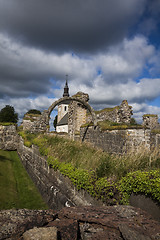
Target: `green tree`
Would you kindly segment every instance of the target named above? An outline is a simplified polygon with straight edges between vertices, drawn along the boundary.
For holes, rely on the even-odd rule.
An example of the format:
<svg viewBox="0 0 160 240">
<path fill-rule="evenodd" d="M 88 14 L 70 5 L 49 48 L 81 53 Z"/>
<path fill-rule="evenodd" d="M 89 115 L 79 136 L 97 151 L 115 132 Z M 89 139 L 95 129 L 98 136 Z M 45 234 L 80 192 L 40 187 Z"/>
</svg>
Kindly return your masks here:
<svg viewBox="0 0 160 240">
<path fill-rule="evenodd" d="M 17 123 L 18 121 L 18 115 L 19 114 L 15 113 L 14 107 L 10 106 L 11 105 L 6 105 L 2 110 L 1 108 L 0 115 L 0 122 L 10 122 Z"/>
<path fill-rule="evenodd" d="M 34 109 L 30 109 L 26 114 L 35 114 L 40 115 L 42 113 L 38 110 Z"/>
<path fill-rule="evenodd" d="M 57 118 L 58 116 L 56 115 L 53 123 L 55 130 L 56 128 L 57 122 Z"/>
<path fill-rule="evenodd" d="M 137 125 L 137 123 L 135 119 L 133 118 L 131 118 L 130 124 L 133 125 Z"/>
</svg>

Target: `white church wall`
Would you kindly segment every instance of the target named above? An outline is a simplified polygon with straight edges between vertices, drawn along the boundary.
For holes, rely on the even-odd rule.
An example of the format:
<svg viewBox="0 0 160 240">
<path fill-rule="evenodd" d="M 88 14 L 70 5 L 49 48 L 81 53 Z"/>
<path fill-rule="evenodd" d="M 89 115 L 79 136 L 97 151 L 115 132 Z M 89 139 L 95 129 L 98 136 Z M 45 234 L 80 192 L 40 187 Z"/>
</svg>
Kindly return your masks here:
<svg viewBox="0 0 160 240">
<path fill-rule="evenodd" d="M 57 126 L 56 128 L 56 132 L 64 132 L 68 133 L 68 125 L 60 125 L 62 126 Z"/>
<path fill-rule="evenodd" d="M 62 104 L 58 106 L 58 122 L 61 120 L 68 111 L 68 104 Z"/>
</svg>

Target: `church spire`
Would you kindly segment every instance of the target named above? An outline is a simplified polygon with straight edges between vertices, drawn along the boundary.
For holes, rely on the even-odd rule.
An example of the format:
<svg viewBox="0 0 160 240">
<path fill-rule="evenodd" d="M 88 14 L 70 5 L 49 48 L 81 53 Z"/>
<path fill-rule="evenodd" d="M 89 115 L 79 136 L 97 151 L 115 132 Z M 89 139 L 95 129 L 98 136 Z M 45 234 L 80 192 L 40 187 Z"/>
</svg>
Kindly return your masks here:
<svg viewBox="0 0 160 240">
<path fill-rule="evenodd" d="M 69 97 L 69 89 L 67 79 L 68 81 L 68 75 L 66 75 L 66 83 L 64 89 L 63 97 Z"/>
</svg>

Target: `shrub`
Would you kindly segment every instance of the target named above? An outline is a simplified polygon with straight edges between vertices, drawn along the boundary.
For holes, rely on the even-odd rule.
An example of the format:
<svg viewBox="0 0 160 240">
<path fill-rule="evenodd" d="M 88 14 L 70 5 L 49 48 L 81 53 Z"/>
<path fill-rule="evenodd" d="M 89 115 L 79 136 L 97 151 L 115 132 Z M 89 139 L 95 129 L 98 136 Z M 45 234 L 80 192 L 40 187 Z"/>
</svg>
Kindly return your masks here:
<svg viewBox="0 0 160 240">
<path fill-rule="evenodd" d="M 41 111 L 35 109 L 31 109 L 25 114 L 30 114 L 41 115 Z"/>
<path fill-rule="evenodd" d="M 61 137 L 44 135 L 45 134 L 38 135 L 22 131 L 19 134 L 24 138 L 25 146 L 31 146 L 31 144 L 37 145 L 41 154 L 47 156 L 47 160 L 50 167 L 53 167 L 55 171 L 59 170 L 63 175 L 69 177 L 71 181 L 77 188 L 86 190 L 91 195 L 109 204 L 113 204 L 118 203 L 127 204 L 130 196 L 132 192 L 145 194 L 160 202 L 160 170 L 155 169 L 159 169 L 160 159 L 159 149 L 155 149 L 154 151 L 142 151 L 136 154 L 131 153 L 119 156 L 112 154 L 108 154 L 98 149 L 93 148 L 88 145 L 66 139 Z"/>
<path fill-rule="evenodd" d="M 159 202 L 160 202 L 160 170 L 151 170 L 153 171 L 141 172 L 143 171 L 138 171 L 130 173 L 129 173 L 124 177 L 116 184 L 117 188 L 120 192 L 122 195 L 121 203 L 124 204 L 128 204 L 129 198 L 132 192 L 137 193 L 146 194 L 144 195 L 149 196 L 151 197 Z"/>
</svg>

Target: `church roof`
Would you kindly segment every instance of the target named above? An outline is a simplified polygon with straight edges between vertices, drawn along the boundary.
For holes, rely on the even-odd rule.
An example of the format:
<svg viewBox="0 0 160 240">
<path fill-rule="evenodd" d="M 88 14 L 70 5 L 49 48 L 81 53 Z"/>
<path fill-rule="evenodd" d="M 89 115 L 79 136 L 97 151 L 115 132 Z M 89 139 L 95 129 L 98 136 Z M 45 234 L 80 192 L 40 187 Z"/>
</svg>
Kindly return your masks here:
<svg viewBox="0 0 160 240">
<path fill-rule="evenodd" d="M 67 81 L 68 75 L 66 75 L 66 83 L 64 89 L 63 97 L 69 97 L 69 89 Z"/>
<path fill-rule="evenodd" d="M 57 124 L 57 126 L 66 125 L 68 125 L 68 113 L 66 113 L 63 117 Z"/>
</svg>

